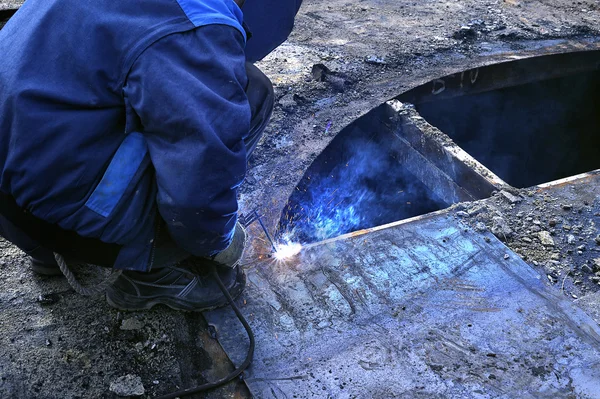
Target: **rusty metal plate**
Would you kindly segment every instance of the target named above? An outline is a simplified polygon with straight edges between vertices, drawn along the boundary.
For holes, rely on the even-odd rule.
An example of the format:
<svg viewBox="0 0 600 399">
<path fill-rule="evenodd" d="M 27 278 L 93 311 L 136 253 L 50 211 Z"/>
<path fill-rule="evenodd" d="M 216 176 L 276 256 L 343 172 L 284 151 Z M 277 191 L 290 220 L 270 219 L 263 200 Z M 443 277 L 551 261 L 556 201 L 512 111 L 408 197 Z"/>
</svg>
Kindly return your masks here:
<svg viewBox="0 0 600 399">
<path fill-rule="evenodd" d="M 287 264 L 267 260 L 248 270 L 248 287 L 240 302 L 256 334 L 257 348 L 253 364 L 246 374 L 246 383 L 256 398 L 561 398 L 600 398 L 600 329 L 593 320 L 545 283 L 544 279 L 494 237 L 472 231 L 448 214 L 440 214 L 363 235 L 339 240 L 307 249 Z M 239 363 L 245 354 L 247 340 L 232 311 L 224 309 L 206 314 L 208 321 L 216 326 L 220 342 L 234 362 Z"/>
</svg>

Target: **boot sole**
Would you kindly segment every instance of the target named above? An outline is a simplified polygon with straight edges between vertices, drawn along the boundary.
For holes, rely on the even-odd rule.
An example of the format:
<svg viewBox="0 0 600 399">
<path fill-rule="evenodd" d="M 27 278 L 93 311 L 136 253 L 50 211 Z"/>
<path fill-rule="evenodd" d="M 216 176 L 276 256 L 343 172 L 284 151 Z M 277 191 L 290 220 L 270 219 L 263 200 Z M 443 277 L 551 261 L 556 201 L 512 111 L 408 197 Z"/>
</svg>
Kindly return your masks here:
<svg viewBox="0 0 600 399">
<path fill-rule="evenodd" d="M 106 293 L 106 300 L 110 307 L 125 311 L 139 311 L 148 310 L 157 305 L 164 305 L 169 307 L 174 310 L 192 312 L 200 312 L 213 310 L 230 304 L 224 296 L 221 301 L 204 304 L 199 307 L 198 305 L 180 298 L 168 297 L 142 298 L 121 292 L 109 287 Z M 234 285 L 228 292 L 234 300 L 244 291 L 246 281 L 245 274 L 241 272 L 241 277 L 236 281 Z"/>
</svg>

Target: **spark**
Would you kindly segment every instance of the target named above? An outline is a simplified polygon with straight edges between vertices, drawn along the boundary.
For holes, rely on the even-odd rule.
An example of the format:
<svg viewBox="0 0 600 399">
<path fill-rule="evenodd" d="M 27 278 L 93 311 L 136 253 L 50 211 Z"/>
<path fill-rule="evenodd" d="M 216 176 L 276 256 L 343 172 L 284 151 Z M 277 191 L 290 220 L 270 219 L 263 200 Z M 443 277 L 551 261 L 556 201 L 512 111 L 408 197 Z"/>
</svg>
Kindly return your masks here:
<svg viewBox="0 0 600 399">
<path fill-rule="evenodd" d="M 275 246 L 277 250 L 274 254 L 275 259 L 282 261 L 290 258 L 300 253 L 302 249 L 302 245 L 300 243 L 290 242 L 289 241 L 284 244 L 279 244 Z"/>
</svg>

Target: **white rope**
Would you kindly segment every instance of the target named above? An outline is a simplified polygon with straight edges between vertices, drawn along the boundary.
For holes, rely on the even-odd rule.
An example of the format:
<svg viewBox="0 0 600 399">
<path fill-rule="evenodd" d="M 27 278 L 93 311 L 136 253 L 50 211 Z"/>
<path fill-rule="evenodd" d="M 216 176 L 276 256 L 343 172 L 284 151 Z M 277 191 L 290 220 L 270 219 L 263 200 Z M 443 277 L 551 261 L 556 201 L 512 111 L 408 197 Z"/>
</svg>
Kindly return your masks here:
<svg viewBox="0 0 600 399">
<path fill-rule="evenodd" d="M 55 258 L 61 271 L 65 276 L 68 282 L 75 291 L 81 295 L 86 296 L 95 296 L 104 293 L 109 286 L 112 285 L 121 274 L 123 270 L 112 270 L 111 274 L 109 275 L 101 282 L 92 286 L 86 287 L 82 286 L 70 269 L 64 259 L 60 254 L 54 253 Z M 100 269 L 102 267 L 95 266 Z"/>
</svg>

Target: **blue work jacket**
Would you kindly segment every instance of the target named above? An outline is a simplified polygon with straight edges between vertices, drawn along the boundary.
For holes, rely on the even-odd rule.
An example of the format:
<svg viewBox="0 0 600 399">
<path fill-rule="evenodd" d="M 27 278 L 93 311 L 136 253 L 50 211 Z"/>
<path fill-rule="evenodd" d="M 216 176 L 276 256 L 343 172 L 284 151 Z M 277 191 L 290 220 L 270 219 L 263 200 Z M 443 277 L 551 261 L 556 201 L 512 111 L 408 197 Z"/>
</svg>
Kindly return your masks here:
<svg viewBox="0 0 600 399">
<path fill-rule="evenodd" d="M 248 0 L 246 21 L 255 36 L 246 48 L 247 33 L 243 26 L 244 14 L 232 0 L 27 0 L 0 32 L 0 191 L 13 196 L 18 205 L 40 219 L 85 236 L 123 245 L 115 263 L 116 269 L 147 270 L 152 266 L 151 254 L 159 218 L 164 220 L 171 236 L 183 248 L 196 256 L 212 256 L 229 246 L 238 211 L 236 192 L 244 177 L 246 169 L 246 151 L 243 141 L 249 130 L 250 110 L 244 90 L 246 86 L 245 61 L 260 59 L 285 39 L 290 31 L 301 0 Z M 273 13 L 283 24 L 274 29 L 273 19 L 266 25 L 265 16 Z M 261 6 L 270 4 L 274 7 L 261 14 Z"/>
</svg>

